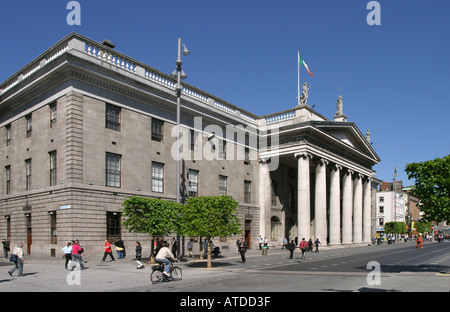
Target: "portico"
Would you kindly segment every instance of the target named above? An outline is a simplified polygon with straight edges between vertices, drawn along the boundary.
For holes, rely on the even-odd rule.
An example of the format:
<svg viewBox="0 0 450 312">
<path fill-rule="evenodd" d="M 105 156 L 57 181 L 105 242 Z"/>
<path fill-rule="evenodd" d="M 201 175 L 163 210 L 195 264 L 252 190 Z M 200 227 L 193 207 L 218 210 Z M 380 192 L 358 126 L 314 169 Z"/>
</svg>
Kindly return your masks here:
<svg viewBox="0 0 450 312">
<path fill-rule="evenodd" d="M 364 137 L 354 123 L 345 121 L 336 117 L 334 121 L 327 120 L 307 105 L 301 105 L 289 112 L 291 117 L 270 123 L 272 127 L 279 127 L 279 145 L 260 152 L 260 157 L 267 160 L 260 163 L 261 169 L 260 182 L 261 208 L 262 234 L 268 236 L 272 233 L 280 233 L 278 237 L 271 237 L 274 245 L 284 237 L 299 241 L 303 238 L 312 240 L 319 239 L 322 246 L 331 245 L 365 244 L 371 242 L 372 231 L 371 206 L 371 179 L 376 176 L 371 167 L 380 161 L 372 148 L 368 138 Z M 277 196 L 278 202 L 267 198 L 271 184 L 288 185 L 289 192 L 272 192 L 272 196 Z M 267 231 L 269 224 L 266 222 L 275 216 L 282 221 L 277 231 Z M 279 157 L 279 169 L 268 171 L 267 159 L 271 157 Z"/>
</svg>

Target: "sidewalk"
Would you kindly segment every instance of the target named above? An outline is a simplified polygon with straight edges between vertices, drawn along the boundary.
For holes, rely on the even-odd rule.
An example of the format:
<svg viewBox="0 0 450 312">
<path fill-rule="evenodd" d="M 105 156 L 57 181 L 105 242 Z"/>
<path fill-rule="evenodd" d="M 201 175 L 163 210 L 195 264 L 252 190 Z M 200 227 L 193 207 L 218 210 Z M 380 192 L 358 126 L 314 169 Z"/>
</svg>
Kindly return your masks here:
<svg viewBox="0 0 450 312">
<path fill-rule="evenodd" d="M 149 259 L 145 257 L 142 261 L 146 267 L 142 269 L 136 269 L 137 265 L 133 257 L 128 256 L 124 259 L 116 259 L 114 263 L 109 261 L 105 263 L 100 262 L 101 256 L 88 258 L 85 264 L 86 270 L 79 270 L 69 271 L 64 269 L 65 260 L 60 257 L 36 257 L 32 256 L 25 256 L 23 277 L 17 277 L 17 270 L 11 278 L 7 271 L 11 269 L 14 264 L 3 258 L 0 259 L 0 292 L 19 292 L 23 291 L 36 292 L 99 292 L 118 291 L 130 289 L 138 289 L 144 291 L 152 291 L 152 285 L 150 281 L 151 265 L 146 265 Z M 206 260 L 199 260 L 198 253 L 194 258 L 175 263 L 183 269 L 183 277 L 207 275 L 216 274 L 222 269 L 233 267 L 239 269 L 241 259 L 240 254 L 236 254 L 234 250 L 223 249 L 221 258 L 212 258 L 213 270 L 206 269 Z M 269 248 L 267 257 L 275 255 L 289 255 L 289 250 L 278 248 Z M 246 258 L 262 257 L 262 251 L 257 249 L 249 249 L 246 253 Z M 363 245 L 351 246 L 320 247 L 321 253 L 337 249 L 357 247 L 362 247 Z"/>
</svg>

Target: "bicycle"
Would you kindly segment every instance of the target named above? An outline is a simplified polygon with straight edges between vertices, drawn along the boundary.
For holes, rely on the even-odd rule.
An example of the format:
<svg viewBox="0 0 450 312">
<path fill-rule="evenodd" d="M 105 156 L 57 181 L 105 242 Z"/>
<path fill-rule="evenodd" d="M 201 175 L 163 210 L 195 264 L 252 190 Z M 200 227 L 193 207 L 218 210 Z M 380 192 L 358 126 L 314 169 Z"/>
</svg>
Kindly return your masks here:
<svg viewBox="0 0 450 312">
<path fill-rule="evenodd" d="M 157 265 L 152 266 L 152 272 L 150 278 L 152 283 L 155 284 L 160 283 L 164 281 L 169 281 L 171 280 L 176 281 L 181 280 L 182 276 L 182 272 L 181 268 L 172 264 L 172 265 L 168 273 L 170 275 L 167 277 L 162 273 L 164 272 L 165 264 L 159 261 L 157 261 Z"/>
</svg>

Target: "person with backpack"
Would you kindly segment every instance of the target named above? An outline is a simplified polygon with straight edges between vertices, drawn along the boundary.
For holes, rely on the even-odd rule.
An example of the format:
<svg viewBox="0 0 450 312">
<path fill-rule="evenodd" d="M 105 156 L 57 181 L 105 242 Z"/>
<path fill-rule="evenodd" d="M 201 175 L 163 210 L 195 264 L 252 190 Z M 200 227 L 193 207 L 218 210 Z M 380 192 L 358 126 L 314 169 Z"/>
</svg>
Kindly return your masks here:
<svg viewBox="0 0 450 312">
<path fill-rule="evenodd" d="M 18 275 L 19 276 L 23 276 L 23 271 L 24 257 L 22 248 L 24 243 L 20 242 L 19 242 L 17 246 L 15 247 L 11 253 L 11 256 L 10 261 L 15 263 L 15 267 L 8 271 L 8 273 L 12 278 L 12 273 L 16 271 L 17 269 L 19 270 Z"/>
<path fill-rule="evenodd" d="M 300 258 L 305 259 L 305 253 L 308 249 L 309 248 L 308 245 L 307 240 L 306 242 L 305 238 L 302 238 L 302 240 L 299 245 L 299 248 L 302 252 L 302 257 Z"/>
<path fill-rule="evenodd" d="M 84 251 L 84 250 L 80 245 L 79 240 L 75 240 L 74 244 L 72 247 L 72 261 L 77 262 L 79 263 L 81 271 L 82 270 L 86 269 L 85 268 L 83 264 L 82 255 L 82 254 Z"/>
<path fill-rule="evenodd" d="M 295 240 L 291 240 L 291 241 L 287 246 L 287 248 L 290 252 L 290 257 L 288 258 L 293 259 L 293 257 L 294 251 L 296 247 L 294 241 Z"/>
</svg>

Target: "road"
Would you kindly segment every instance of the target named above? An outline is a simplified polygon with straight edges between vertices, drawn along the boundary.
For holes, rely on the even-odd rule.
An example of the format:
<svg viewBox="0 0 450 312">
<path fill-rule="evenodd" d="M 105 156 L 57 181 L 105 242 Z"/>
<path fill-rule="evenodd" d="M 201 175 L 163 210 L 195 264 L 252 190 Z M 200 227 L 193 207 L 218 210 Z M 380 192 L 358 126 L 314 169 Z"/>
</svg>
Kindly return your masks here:
<svg viewBox="0 0 450 312">
<path fill-rule="evenodd" d="M 181 282 L 171 282 L 153 286 L 150 291 L 158 291 L 213 292 L 217 291 L 250 292 L 289 292 L 306 291 L 310 292 L 373 291 L 385 292 L 441 291 L 448 292 L 450 288 L 450 243 L 433 243 L 425 244 L 425 249 L 416 249 L 413 242 L 379 246 L 343 248 L 331 250 L 320 249 L 319 253 L 310 252 L 306 254 L 306 260 L 300 259 L 300 252 L 296 251 L 293 259 L 289 259 L 287 251 L 270 250 L 268 256 L 256 255 L 252 257 L 247 257 L 247 262 L 243 265 L 236 257 L 233 262 L 226 259 L 219 261 L 215 259 L 216 267 L 209 270 L 209 274 L 205 275 L 203 271 L 196 270 L 192 271 Z"/>
</svg>

